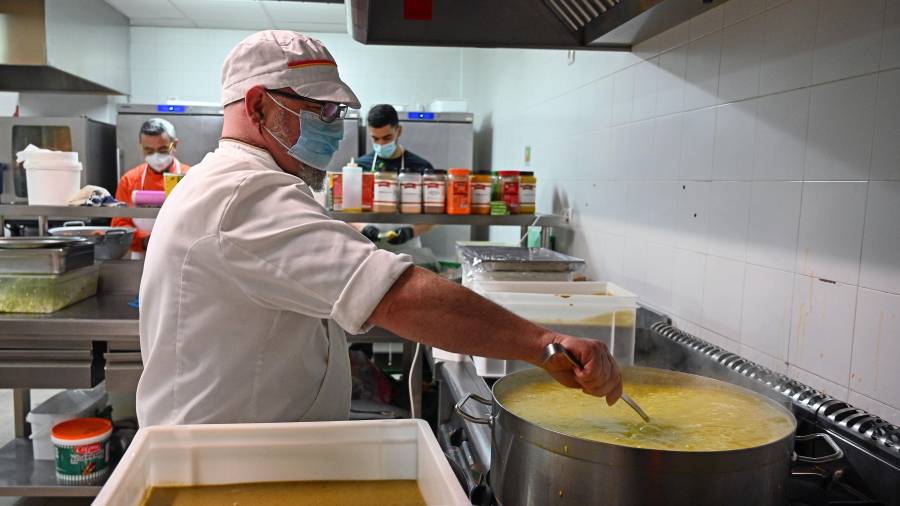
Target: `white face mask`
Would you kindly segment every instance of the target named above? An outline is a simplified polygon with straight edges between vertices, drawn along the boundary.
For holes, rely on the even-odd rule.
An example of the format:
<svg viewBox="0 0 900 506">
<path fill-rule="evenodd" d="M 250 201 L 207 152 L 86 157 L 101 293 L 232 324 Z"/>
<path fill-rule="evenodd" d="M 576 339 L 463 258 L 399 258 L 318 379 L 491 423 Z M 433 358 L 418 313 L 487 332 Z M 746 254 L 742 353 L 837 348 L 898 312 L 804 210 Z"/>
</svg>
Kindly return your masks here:
<svg viewBox="0 0 900 506">
<path fill-rule="evenodd" d="M 151 168 L 156 172 L 162 172 L 173 163 L 173 156 L 170 154 L 154 153 L 145 157 L 145 160 Z"/>
</svg>

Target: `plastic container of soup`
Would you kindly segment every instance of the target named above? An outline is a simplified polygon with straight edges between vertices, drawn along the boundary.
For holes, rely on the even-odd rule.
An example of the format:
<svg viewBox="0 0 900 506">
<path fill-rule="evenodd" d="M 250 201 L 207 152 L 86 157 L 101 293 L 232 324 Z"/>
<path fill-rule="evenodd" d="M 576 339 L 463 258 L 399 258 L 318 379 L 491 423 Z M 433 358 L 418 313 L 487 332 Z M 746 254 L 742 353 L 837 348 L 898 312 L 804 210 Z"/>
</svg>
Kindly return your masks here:
<svg viewBox="0 0 900 506">
<path fill-rule="evenodd" d="M 373 420 L 367 421 L 229 424 L 158 426 L 141 429 L 94 502 L 93 506 L 139 506 L 149 489 L 156 486 L 192 486 L 271 482 L 324 481 L 414 480 L 426 505 L 459 506 L 470 504 L 428 424 L 421 420 Z M 314 504 L 314 497 L 296 504 Z M 369 504 L 380 504 L 376 497 Z"/>
</svg>

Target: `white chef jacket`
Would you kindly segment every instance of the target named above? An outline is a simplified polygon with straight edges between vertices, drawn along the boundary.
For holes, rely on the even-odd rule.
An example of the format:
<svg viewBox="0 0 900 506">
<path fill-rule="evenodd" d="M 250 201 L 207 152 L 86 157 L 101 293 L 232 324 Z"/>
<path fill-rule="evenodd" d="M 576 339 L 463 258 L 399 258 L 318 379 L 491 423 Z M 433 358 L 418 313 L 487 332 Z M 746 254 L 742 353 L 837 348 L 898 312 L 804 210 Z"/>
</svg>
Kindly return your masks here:
<svg viewBox="0 0 900 506">
<path fill-rule="evenodd" d="M 158 216 L 148 248 L 140 290 L 140 342 L 144 370 L 137 389 L 137 414 L 140 425 L 338 420 L 348 418 L 351 387 L 346 341 L 342 328 L 351 333 L 365 332 L 367 319 L 398 277 L 412 265 L 409 257 L 379 250 L 348 224 L 330 219 L 301 179 L 282 171 L 266 151 L 239 142 L 222 140 L 217 149 L 192 168 L 167 199 Z"/>
</svg>

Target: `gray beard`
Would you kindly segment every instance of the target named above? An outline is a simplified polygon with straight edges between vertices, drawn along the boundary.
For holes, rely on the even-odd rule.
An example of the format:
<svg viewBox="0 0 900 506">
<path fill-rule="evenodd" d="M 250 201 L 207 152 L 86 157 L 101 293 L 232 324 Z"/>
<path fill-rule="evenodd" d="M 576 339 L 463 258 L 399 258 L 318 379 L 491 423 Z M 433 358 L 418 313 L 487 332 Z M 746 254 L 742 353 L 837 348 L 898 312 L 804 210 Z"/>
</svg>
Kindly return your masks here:
<svg viewBox="0 0 900 506">
<path fill-rule="evenodd" d="M 301 162 L 298 177 L 306 183 L 313 191 L 318 192 L 323 191 L 326 172 L 308 166 Z"/>
</svg>

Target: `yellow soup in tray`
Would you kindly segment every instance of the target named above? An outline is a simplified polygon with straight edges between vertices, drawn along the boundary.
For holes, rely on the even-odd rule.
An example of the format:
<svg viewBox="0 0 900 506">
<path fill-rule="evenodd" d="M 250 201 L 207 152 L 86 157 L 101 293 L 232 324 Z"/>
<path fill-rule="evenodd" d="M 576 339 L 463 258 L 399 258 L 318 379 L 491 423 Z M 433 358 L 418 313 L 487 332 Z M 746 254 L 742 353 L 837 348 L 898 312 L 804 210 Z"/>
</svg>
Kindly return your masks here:
<svg viewBox="0 0 900 506">
<path fill-rule="evenodd" d="M 380 481 L 308 481 L 252 483 L 206 486 L 177 486 L 153 487 L 146 494 L 140 506 L 292 506 L 296 505 L 317 506 L 335 506 L 371 504 L 382 506 L 422 506 L 426 505 L 415 480 L 384 480 Z"/>
<path fill-rule="evenodd" d="M 579 438 L 629 447 L 677 451 L 723 451 L 756 447 L 779 440 L 794 430 L 795 422 L 787 411 L 756 394 L 725 384 L 685 374 L 659 371 L 643 374 L 636 368 L 624 372 L 624 389 L 648 414 L 651 422 L 645 422 L 621 400 L 611 407 L 604 400 L 559 384 L 541 370 L 528 371 L 531 380 L 515 384 L 498 395 L 500 403 L 511 413 L 546 429 Z M 681 380 L 668 380 L 666 374 Z"/>
</svg>

